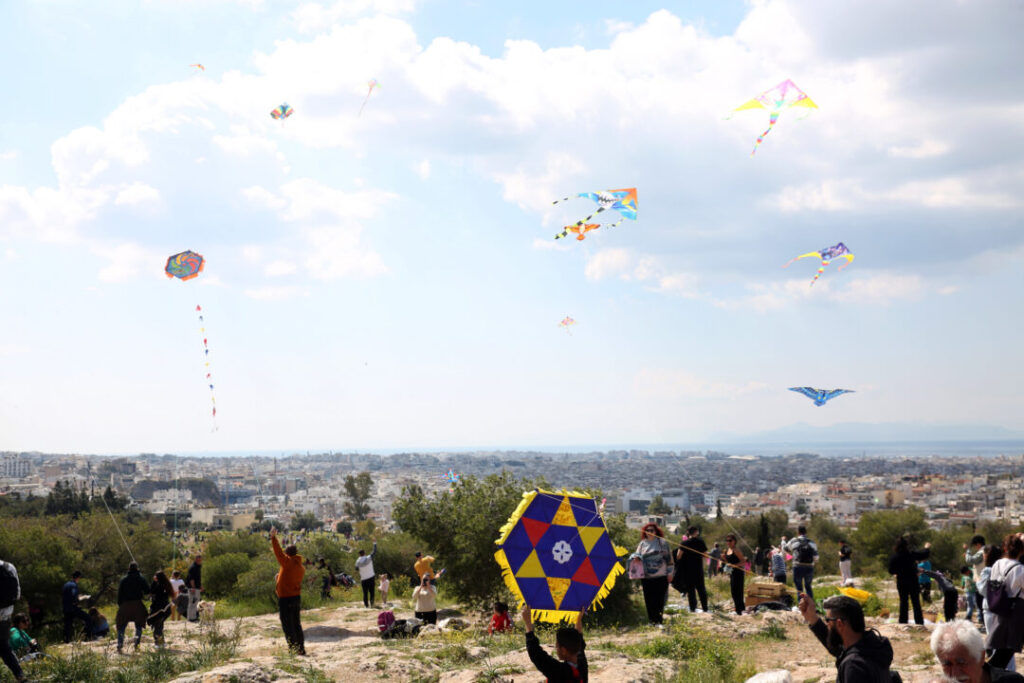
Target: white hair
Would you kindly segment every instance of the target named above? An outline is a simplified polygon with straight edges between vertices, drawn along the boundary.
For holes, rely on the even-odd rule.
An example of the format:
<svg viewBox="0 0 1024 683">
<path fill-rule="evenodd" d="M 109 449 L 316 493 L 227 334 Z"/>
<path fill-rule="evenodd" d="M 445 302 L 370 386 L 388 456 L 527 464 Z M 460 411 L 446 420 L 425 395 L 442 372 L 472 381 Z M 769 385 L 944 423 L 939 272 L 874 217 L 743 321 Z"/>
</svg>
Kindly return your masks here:
<svg viewBox="0 0 1024 683">
<path fill-rule="evenodd" d="M 974 659 L 980 660 L 984 656 L 985 643 L 980 633 L 971 621 L 961 619 L 936 625 L 931 635 L 930 646 L 936 658 L 940 659 L 942 654 L 947 654 L 957 647 L 962 645 Z"/>
<path fill-rule="evenodd" d="M 752 677 L 746 680 L 745 683 L 793 683 L 793 680 L 789 672 L 785 670 L 774 670 L 756 674 Z"/>
</svg>

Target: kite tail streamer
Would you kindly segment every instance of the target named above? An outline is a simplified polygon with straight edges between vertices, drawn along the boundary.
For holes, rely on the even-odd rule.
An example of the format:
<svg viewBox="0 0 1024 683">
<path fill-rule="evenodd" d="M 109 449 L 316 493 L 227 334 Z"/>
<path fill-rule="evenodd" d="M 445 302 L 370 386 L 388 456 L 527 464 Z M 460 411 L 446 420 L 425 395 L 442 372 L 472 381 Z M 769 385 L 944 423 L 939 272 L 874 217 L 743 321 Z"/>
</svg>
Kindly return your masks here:
<svg viewBox="0 0 1024 683">
<path fill-rule="evenodd" d="M 754 148 L 751 153 L 751 156 L 755 156 L 758 146 L 762 143 L 764 139 L 770 132 L 777 121 L 779 116 L 779 115 L 776 111 L 770 115 L 770 120 L 769 127 L 758 137 Z"/>
<path fill-rule="evenodd" d="M 820 265 L 810 285 L 811 287 L 823 273 L 825 268 L 831 262 L 823 260 Z"/>
<path fill-rule="evenodd" d="M 211 418 L 213 423 L 212 431 L 218 431 L 218 427 L 216 419 L 217 410 L 213 384 L 210 369 L 208 341 L 205 335 L 205 324 L 201 306 L 197 305 L 195 310 L 199 313 L 198 318 L 200 325 L 199 331 L 203 335 L 202 339 L 204 351 L 204 366 L 206 370 L 206 380 L 209 387 L 212 406 Z"/>
</svg>

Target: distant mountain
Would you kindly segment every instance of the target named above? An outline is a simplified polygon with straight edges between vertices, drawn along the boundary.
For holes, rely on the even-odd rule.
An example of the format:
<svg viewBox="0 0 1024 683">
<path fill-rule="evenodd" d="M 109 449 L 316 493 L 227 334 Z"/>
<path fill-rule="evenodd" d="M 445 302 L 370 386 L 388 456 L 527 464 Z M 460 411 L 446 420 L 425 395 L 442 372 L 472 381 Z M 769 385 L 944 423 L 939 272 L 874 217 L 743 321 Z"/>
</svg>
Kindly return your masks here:
<svg viewBox="0 0 1024 683">
<path fill-rule="evenodd" d="M 1024 439 L 1024 432 L 1011 430 L 999 426 L 983 425 L 933 425 L 917 423 L 860 423 L 850 422 L 826 426 L 816 426 L 805 423 L 799 423 L 772 430 L 746 434 L 724 433 L 716 435 L 714 440 L 732 443 L 760 442 L 765 443 L 816 443 L 839 442 L 884 442 L 981 441 L 1003 441 Z"/>
</svg>

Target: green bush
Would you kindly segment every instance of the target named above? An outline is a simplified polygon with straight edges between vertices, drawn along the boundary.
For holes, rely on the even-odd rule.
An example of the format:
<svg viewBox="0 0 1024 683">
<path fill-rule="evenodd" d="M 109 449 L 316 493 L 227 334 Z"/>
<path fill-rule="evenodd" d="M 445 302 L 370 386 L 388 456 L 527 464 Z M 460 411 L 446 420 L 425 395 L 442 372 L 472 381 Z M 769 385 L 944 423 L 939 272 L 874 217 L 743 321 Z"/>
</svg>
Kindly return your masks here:
<svg viewBox="0 0 1024 683">
<path fill-rule="evenodd" d="M 207 542 L 206 551 L 207 557 L 211 558 L 220 555 L 243 553 L 252 558 L 270 552 L 270 543 L 260 534 L 254 534 L 247 531 L 238 531 L 233 533 L 215 533 L 210 535 Z"/>
<path fill-rule="evenodd" d="M 249 571 L 252 565 L 252 561 L 248 554 L 234 552 L 220 555 L 211 555 L 203 562 L 203 586 L 206 593 L 213 598 L 225 597 L 233 592 L 237 579 L 243 574 Z"/>
</svg>

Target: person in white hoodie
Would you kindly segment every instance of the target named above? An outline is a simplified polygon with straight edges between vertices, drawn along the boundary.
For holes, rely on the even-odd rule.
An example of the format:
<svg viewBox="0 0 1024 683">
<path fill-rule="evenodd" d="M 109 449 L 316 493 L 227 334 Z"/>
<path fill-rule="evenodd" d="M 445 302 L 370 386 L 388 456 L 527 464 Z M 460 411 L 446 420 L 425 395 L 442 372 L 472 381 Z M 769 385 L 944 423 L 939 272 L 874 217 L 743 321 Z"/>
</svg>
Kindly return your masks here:
<svg viewBox="0 0 1024 683">
<path fill-rule="evenodd" d="M 364 607 L 372 607 L 375 599 L 374 590 L 375 572 L 373 564 L 373 559 L 377 549 L 377 545 L 375 541 L 371 554 L 367 556 L 364 550 L 359 550 L 359 556 L 356 560 L 356 566 L 359 572 L 363 594 Z"/>
</svg>

